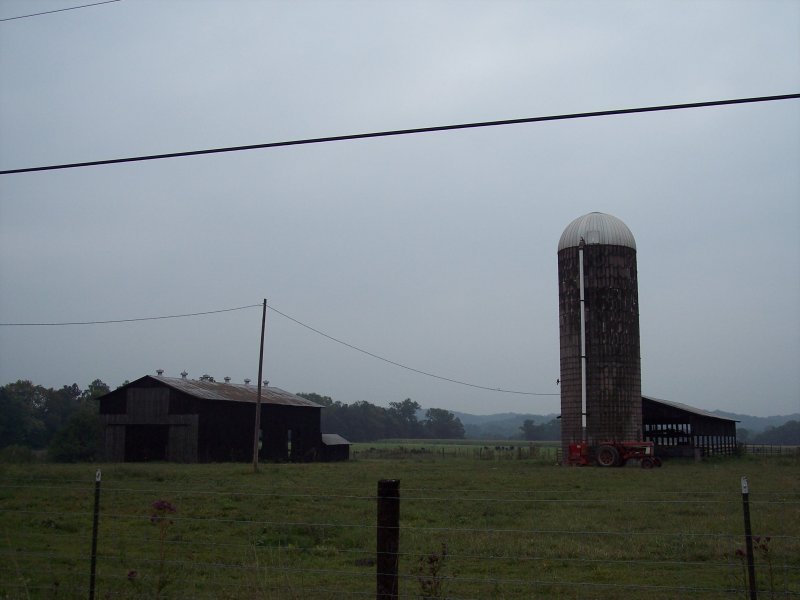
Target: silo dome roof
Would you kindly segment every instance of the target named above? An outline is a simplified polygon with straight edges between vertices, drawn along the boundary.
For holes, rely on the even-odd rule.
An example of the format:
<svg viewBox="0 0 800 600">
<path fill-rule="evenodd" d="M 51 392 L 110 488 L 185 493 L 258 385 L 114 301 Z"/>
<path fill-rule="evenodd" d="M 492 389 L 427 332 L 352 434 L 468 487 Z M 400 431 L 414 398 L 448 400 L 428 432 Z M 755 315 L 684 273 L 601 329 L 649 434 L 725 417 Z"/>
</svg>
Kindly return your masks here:
<svg viewBox="0 0 800 600">
<path fill-rule="evenodd" d="M 618 245 L 636 249 L 635 240 L 630 230 L 623 221 L 613 216 L 598 212 L 592 212 L 576 219 L 567 226 L 561 236 L 558 246 L 558 252 L 565 248 L 579 246 L 582 237 L 587 244 Z"/>
</svg>

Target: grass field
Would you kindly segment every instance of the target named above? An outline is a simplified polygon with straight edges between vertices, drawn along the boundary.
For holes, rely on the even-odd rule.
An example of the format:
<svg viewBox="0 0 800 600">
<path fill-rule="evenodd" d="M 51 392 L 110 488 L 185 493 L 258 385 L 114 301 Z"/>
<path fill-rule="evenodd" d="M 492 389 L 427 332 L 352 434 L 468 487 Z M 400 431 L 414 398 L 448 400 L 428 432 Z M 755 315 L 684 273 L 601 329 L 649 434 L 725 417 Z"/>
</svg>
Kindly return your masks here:
<svg viewBox="0 0 800 600">
<path fill-rule="evenodd" d="M 662 469 L 557 468 L 549 449 L 498 450 L 488 444 L 455 446 L 394 442 L 356 446 L 352 462 L 333 464 L 264 464 L 256 474 L 248 464 L 193 465 L 133 464 L 100 465 L 102 478 L 97 567 L 97 598 L 375 598 L 375 494 L 379 478 L 401 480 L 400 596 L 404 598 L 747 598 L 744 574 L 741 475 L 748 475 L 753 532 L 760 537 L 755 554 L 760 598 L 800 598 L 800 462 L 797 457 L 742 458 L 702 462 L 670 462 Z M 0 465 L 0 529 L 3 560 L 0 569 L 0 598 L 88 598 L 95 465 Z M 166 500 L 177 509 L 152 519 L 153 501 Z"/>
</svg>

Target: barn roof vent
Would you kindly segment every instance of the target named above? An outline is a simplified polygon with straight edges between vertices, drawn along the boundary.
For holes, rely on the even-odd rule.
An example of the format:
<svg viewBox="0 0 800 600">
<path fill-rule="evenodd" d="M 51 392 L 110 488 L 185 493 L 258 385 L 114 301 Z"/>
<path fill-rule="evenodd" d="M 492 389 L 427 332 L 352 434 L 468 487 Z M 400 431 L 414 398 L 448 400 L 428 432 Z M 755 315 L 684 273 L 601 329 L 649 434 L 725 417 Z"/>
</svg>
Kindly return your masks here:
<svg viewBox="0 0 800 600">
<path fill-rule="evenodd" d="M 225 383 L 230 383 L 232 377 L 226 376 L 224 378 Z"/>
<path fill-rule="evenodd" d="M 157 369 L 157 371 L 156 371 L 158 376 L 162 376 L 164 372 L 164 370 L 162 369 Z"/>
<path fill-rule="evenodd" d="M 247 385 L 249 385 L 251 381 L 249 378 L 245 378 L 244 380 L 244 384 Z"/>
<path fill-rule="evenodd" d="M 263 385 L 268 387 L 269 383 L 269 381 L 267 380 L 263 380 Z"/>
<path fill-rule="evenodd" d="M 185 370 L 181 372 L 181 375 L 182 379 L 186 379 L 188 375 L 188 371 L 187 373 Z"/>
</svg>

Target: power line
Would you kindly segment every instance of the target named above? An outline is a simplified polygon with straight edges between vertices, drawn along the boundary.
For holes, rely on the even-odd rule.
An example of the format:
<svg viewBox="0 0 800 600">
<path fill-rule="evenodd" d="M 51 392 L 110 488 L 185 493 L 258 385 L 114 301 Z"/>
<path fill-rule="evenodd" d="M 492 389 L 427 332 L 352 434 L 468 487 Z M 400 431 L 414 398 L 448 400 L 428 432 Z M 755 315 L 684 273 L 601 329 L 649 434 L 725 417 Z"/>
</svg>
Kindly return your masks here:
<svg viewBox="0 0 800 600">
<path fill-rule="evenodd" d="M 289 320 L 309 330 L 330 340 L 376 359 L 409 371 L 444 381 L 473 388 L 496 392 L 533 396 L 557 396 L 557 393 L 540 393 L 519 391 L 483 386 L 445 377 L 411 367 L 386 358 L 363 349 L 325 333 L 286 314 L 268 305 L 271 310 Z M 54 322 L 0 323 L 0 327 L 46 327 L 113 324 L 160 320 L 200 316 L 243 310 L 253 308 L 262 307 L 262 304 L 253 304 L 239 307 L 192 313 L 150 317 L 104 320 L 98 320 L 78 322 Z"/>
<path fill-rule="evenodd" d="M 412 372 L 445 381 L 473 388 L 497 392 L 522 395 L 535 396 L 556 396 L 561 395 L 556 393 L 543 393 L 527 392 L 482 386 L 438 375 L 417 369 L 408 366 L 378 355 L 343 341 L 310 326 L 276 309 L 272 305 L 267 305 L 272 311 L 288 319 L 301 326 L 330 340 L 362 353 L 371 357 Z"/>
<path fill-rule="evenodd" d="M 89 4 L 42 12 L 0 19 L 0 22 L 20 19 L 32 17 L 73 10 L 96 6 L 99 5 L 112 3 L 122 1 L 120 0 L 105 0 L 105 1 Z"/>
<path fill-rule="evenodd" d="M 498 126 L 584 118 L 710 107 L 774 101 L 800 98 L 800 93 L 791 94 L 667 105 L 554 115 L 494 121 L 478 122 L 407 129 L 303 139 L 228 147 L 111 159 L 4 170 L 0 170 L 0 175 L 87 167 L 122 163 L 147 161 L 212 154 L 246 151 L 251 150 L 372 138 L 406 135 Z"/>
<path fill-rule="evenodd" d="M 173 315 L 149 317 L 108 320 L 101 320 L 78 322 L 54 322 L 46 323 L 42 322 L 32 323 L 0 323 L 0 326 L 6 327 L 19 326 L 39 327 L 50 326 L 96 325 L 134 322 L 169 319 L 199 316 L 235 311 L 262 306 L 259 304 L 231 308 L 192 313 Z"/>
</svg>

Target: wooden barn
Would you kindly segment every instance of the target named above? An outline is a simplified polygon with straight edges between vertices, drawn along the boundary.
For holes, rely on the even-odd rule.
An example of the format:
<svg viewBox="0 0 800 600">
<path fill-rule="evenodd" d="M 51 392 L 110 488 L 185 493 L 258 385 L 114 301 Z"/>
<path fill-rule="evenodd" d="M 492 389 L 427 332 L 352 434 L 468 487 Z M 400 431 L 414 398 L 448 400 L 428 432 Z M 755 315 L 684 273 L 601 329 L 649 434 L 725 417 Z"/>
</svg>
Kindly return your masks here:
<svg viewBox="0 0 800 600">
<path fill-rule="evenodd" d="M 642 414 L 645 439 L 654 442 L 656 455 L 663 457 L 686 457 L 732 455 L 736 450 L 737 445 L 736 432 L 736 421 L 726 418 L 680 403 L 642 396 Z"/>
<path fill-rule="evenodd" d="M 100 397 L 100 417 L 104 438 L 105 460 L 118 462 L 167 461 L 190 463 L 199 462 L 247 462 L 252 461 L 257 385 L 216 382 L 208 377 L 198 380 L 147 375 Z M 269 461 L 305 461 L 322 460 L 324 448 L 320 428 L 321 405 L 274 387 L 262 387 L 260 458 Z"/>
</svg>

